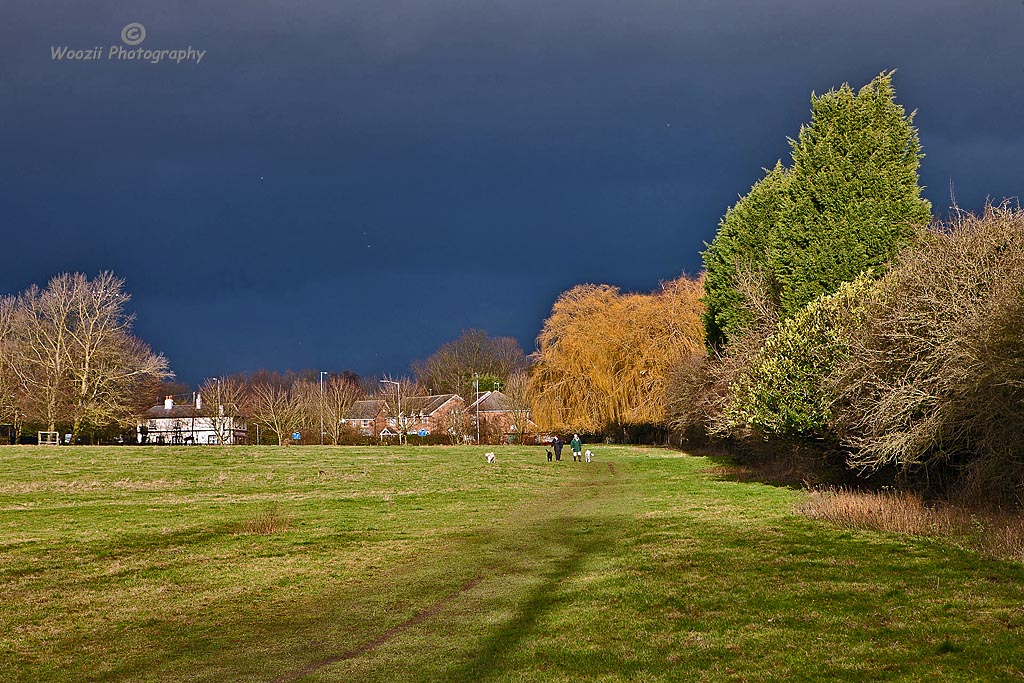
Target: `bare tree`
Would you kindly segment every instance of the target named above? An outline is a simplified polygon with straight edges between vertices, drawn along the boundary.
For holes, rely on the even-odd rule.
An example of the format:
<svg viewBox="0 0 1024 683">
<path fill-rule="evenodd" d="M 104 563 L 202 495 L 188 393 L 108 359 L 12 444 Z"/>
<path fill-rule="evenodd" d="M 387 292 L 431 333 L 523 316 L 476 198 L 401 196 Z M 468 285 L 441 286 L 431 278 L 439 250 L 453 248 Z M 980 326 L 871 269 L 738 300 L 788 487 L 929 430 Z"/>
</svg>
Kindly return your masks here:
<svg viewBox="0 0 1024 683">
<path fill-rule="evenodd" d="M 390 425 L 398 431 L 400 444 L 405 439 L 408 425 L 408 411 L 402 402 L 407 399 L 414 396 L 426 396 L 429 392 L 424 387 L 408 377 L 401 377 L 397 379 L 386 377 L 379 381 L 378 397 L 385 401 Z"/>
<path fill-rule="evenodd" d="M 209 413 L 213 430 L 220 444 L 232 443 L 234 430 L 243 418 L 244 408 L 249 402 L 249 387 L 241 376 L 232 376 L 206 379 L 201 386 L 199 391 L 204 411 Z"/>
<path fill-rule="evenodd" d="M 85 425 L 100 426 L 115 423 L 124 425 L 130 422 L 136 411 L 133 397 L 137 388 L 144 384 L 146 378 L 159 378 L 171 376 L 166 358 L 159 354 L 155 354 L 145 342 L 129 334 L 111 335 L 110 346 L 93 356 L 88 367 L 76 363 L 72 365 L 72 371 L 79 393 L 72 409 L 73 433 L 77 436 Z"/>
<path fill-rule="evenodd" d="M 71 296 L 71 314 L 67 331 L 69 336 L 67 365 L 74 394 L 71 410 L 72 432 L 76 437 L 86 423 L 97 425 L 125 421 L 131 414 L 129 395 L 144 377 L 170 377 L 165 358 L 152 352 L 146 344 L 131 335 L 131 328 L 134 318 L 125 311 L 125 305 L 130 297 L 124 290 L 124 281 L 109 272 L 102 272 L 90 281 L 84 274 L 58 276 L 55 280 L 63 280 L 61 290 Z"/>
<path fill-rule="evenodd" d="M 43 290 L 33 285 L 16 299 L 5 298 L 0 315 L 0 405 L 8 403 L 15 397 L 20 405 L 14 412 L 45 424 L 53 432 L 59 424 L 70 424 L 75 437 L 88 425 L 99 427 L 115 423 L 124 424 L 137 412 L 136 402 L 141 391 L 153 381 L 171 376 L 165 359 L 132 334 L 133 317 L 124 310 L 130 296 L 124 290 L 124 281 L 108 272 L 102 272 L 91 280 L 81 273 L 56 275 Z"/>
<path fill-rule="evenodd" d="M 519 436 L 520 442 L 525 442 L 528 436 L 532 436 L 535 426 L 532 417 L 531 407 L 533 398 L 529 380 L 529 375 L 527 371 L 520 371 L 509 376 L 505 389 L 502 391 L 509 399 L 508 411 L 512 426 L 514 426 Z"/>
<path fill-rule="evenodd" d="M 465 405 L 460 405 L 459 407 L 444 411 L 439 418 L 437 424 L 438 428 L 447 435 L 452 445 L 456 445 L 464 443 L 471 432 L 472 424 L 472 418 Z"/>
<path fill-rule="evenodd" d="M 13 329 L 15 313 L 16 297 L 4 296 L 0 298 L 0 422 L 12 424 L 17 434 L 24 412 L 22 406 L 24 399 L 24 394 L 21 383 L 16 375 L 14 367 L 15 357 L 15 342 Z"/>
<path fill-rule="evenodd" d="M 15 307 L 12 332 L 14 340 L 13 349 L 14 355 L 12 367 L 21 383 L 26 387 L 30 398 L 27 407 L 30 416 L 46 424 L 49 431 L 54 431 L 58 422 L 69 415 L 69 397 L 73 395 L 70 380 L 70 332 L 74 307 L 71 277 L 66 274 L 53 278 L 45 290 L 33 285 L 20 296 Z"/>
<path fill-rule="evenodd" d="M 322 411 L 324 404 L 324 398 L 317 380 L 296 380 L 291 386 L 289 390 L 298 409 L 298 418 L 297 427 L 303 432 L 310 434 L 320 434 Z M 319 443 L 321 437 L 317 436 L 314 442 Z"/>
<path fill-rule="evenodd" d="M 276 435 L 279 444 L 284 445 L 288 443 L 288 439 L 293 431 L 303 423 L 303 408 L 299 393 L 292 387 L 286 388 L 272 384 L 257 383 L 252 386 L 252 416 L 253 420 L 263 425 Z"/>
<path fill-rule="evenodd" d="M 526 357 L 518 341 L 510 337 L 491 337 L 482 330 L 471 329 L 462 332 L 460 337 L 443 345 L 427 359 L 413 364 L 413 371 L 418 382 L 436 393 L 455 393 L 468 400 L 474 398 L 474 373 L 505 384 L 509 375 L 526 367 Z"/>
<path fill-rule="evenodd" d="M 340 375 L 333 375 L 325 382 L 323 387 L 322 406 L 324 418 L 323 422 L 326 436 L 333 444 L 337 445 L 345 432 L 343 428 L 342 420 L 350 407 L 361 398 L 362 394 L 357 376 L 344 373 Z"/>
</svg>

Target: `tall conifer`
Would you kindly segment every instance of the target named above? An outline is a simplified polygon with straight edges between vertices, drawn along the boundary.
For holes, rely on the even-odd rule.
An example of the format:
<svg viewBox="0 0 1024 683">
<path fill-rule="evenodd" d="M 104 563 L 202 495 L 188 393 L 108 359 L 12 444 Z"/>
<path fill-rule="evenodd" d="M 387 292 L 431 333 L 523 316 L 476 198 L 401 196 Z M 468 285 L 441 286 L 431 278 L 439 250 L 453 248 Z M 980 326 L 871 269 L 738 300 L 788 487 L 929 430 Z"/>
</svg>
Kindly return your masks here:
<svg viewBox="0 0 1024 683">
<path fill-rule="evenodd" d="M 720 345 L 749 322 L 739 281 L 744 268 L 759 274 L 767 285 L 783 319 L 791 316 L 816 297 L 836 291 L 840 284 L 871 268 L 878 274 L 918 227 L 930 221 L 930 203 L 922 197 L 917 177 L 922 151 L 912 115 L 896 102 L 891 73 L 886 71 L 856 93 L 846 84 L 821 96 L 811 95 L 812 119 L 791 142 L 791 167 L 778 164 L 725 214 L 714 241 L 703 254 L 707 276 L 705 280 L 705 326 L 709 344 Z"/>
</svg>

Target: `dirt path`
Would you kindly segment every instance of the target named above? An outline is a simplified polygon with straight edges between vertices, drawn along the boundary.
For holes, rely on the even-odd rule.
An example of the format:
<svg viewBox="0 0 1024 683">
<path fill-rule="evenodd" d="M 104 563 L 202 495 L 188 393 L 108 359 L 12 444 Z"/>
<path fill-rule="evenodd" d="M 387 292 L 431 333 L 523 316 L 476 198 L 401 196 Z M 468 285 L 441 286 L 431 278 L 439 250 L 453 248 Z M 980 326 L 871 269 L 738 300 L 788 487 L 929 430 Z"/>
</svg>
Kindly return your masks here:
<svg viewBox="0 0 1024 683">
<path fill-rule="evenodd" d="M 437 615 L 462 595 L 482 583 L 485 577 L 501 571 L 496 567 L 489 567 L 479 575 L 405 621 L 351 650 L 315 661 L 293 672 L 284 674 L 272 679 L 271 683 L 292 683 L 329 666 L 364 655 L 398 637 L 408 630 L 423 623 Z M 589 482 L 577 480 L 566 482 L 567 486 L 560 488 L 552 495 L 535 500 L 521 507 L 518 514 L 509 514 L 513 518 L 535 519 L 549 517 L 560 518 L 576 509 L 583 502 L 602 498 L 604 494 L 597 491 L 608 491 L 606 487 L 612 483 L 608 477 L 599 476 Z M 554 583 L 570 574 L 570 569 L 587 553 L 578 550 L 562 560 L 555 575 L 559 577 Z M 484 659 L 496 657 L 497 646 L 484 647 Z M 476 680 L 476 674 L 462 677 L 456 676 L 456 680 Z M 611 477 L 615 477 L 616 471 L 613 464 L 607 463 Z M 504 646 L 510 636 L 506 635 L 499 639 Z M 543 592 L 545 596 L 551 589 L 549 585 Z M 586 552 L 592 552 L 595 548 L 589 548 Z"/>
<path fill-rule="evenodd" d="M 477 577 L 466 583 L 457 590 L 447 595 L 429 607 L 419 612 L 409 619 L 386 631 L 376 638 L 361 645 L 350 651 L 314 662 L 297 671 L 277 677 L 271 683 L 288 683 L 298 680 L 323 668 L 364 654 L 384 644 L 410 628 L 422 623 L 436 615 L 457 597 L 475 587 L 482 581 L 482 577 Z"/>
</svg>

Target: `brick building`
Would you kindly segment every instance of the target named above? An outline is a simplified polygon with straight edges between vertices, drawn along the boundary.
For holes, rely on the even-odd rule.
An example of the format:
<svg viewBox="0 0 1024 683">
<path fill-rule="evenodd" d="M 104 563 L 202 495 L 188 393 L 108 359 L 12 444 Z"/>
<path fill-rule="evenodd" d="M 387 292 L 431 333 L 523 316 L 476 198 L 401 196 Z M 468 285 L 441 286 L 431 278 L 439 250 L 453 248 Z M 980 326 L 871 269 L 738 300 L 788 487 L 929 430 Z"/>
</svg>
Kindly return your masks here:
<svg viewBox="0 0 1024 683">
<path fill-rule="evenodd" d="M 479 418 L 480 424 L 481 439 L 486 442 L 510 442 L 519 440 L 528 435 L 534 435 L 537 431 L 537 425 L 532 421 L 529 408 L 517 405 L 511 398 L 499 391 L 488 391 L 480 394 L 479 398 L 466 408 L 468 416 L 473 423 Z"/>
<path fill-rule="evenodd" d="M 361 400 L 354 403 L 346 412 L 341 422 L 354 428 L 361 434 L 371 436 L 379 436 L 387 426 L 388 411 L 385 400 Z"/>
<path fill-rule="evenodd" d="M 415 434 L 422 430 L 429 434 L 446 432 L 450 422 L 465 412 L 465 404 L 462 398 L 455 394 L 439 394 L 439 395 L 403 397 L 401 406 L 406 433 Z M 364 435 L 385 436 L 398 434 L 400 429 L 398 416 L 393 415 L 386 401 L 378 399 L 356 401 L 345 414 L 342 423 L 350 425 Z"/>
</svg>

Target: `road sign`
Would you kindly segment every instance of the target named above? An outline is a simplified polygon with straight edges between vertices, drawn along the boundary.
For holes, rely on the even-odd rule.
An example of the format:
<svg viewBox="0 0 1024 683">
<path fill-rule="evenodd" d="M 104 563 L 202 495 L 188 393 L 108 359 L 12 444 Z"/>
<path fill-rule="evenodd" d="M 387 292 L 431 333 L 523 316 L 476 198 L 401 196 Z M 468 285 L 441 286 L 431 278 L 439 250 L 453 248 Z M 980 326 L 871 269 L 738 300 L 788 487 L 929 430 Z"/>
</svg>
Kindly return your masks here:
<svg viewBox="0 0 1024 683">
<path fill-rule="evenodd" d="M 292 439 L 296 441 L 300 440 L 301 438 L 301 433 L 299 432 L 294 432 L 292 435 Z"/>
<path fill-rule="evenodd" d="M 424 437 L 428 435 L 428 433 L 426 429 L 420 429 L 417 433 L 419 437 Z"/>
</svg>

